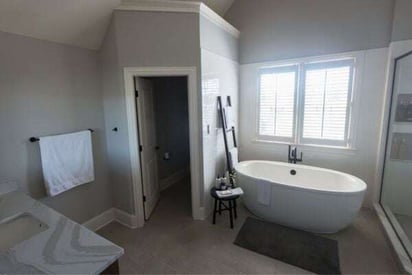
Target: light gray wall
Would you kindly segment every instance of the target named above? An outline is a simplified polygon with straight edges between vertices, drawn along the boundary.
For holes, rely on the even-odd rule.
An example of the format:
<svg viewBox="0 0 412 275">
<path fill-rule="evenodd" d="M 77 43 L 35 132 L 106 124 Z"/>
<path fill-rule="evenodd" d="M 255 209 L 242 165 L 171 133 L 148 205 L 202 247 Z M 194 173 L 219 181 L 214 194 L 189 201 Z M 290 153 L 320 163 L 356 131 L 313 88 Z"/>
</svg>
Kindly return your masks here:
<svg viewBox="0 0 412 275">
<path fill-rule="evenodd" d="M 173 13 L 151 12 L 123 11 L 115 11 L 114 16 L 116 24 L 116 31 L 119 54 L 119 64 L 121 67 L 152 66 L 199 66 L 200 62 L 199 27 L 199 15 L 191 13 Z"/>
<path fill-rule="evenodd" d="M 78 222 L 83 222 L 112 207 L 111 186 L 107 178 L 106 151 L 103 110 L 96 53 L 92 51 L 34 39 L 17 35 L 0 32 L 0 168 L 0 181 L 16 181 L 21 189 L 33 197 L 40 200 L 60 212 Z M 83 130 L 90 128 L 94 129 L 93 144 L 96 182 L 77 187 L 52 198 L 46 198 L 41 168 L 41 161 L 38 143 L 31 143 L 27 140 L 32 136 L 44 136 Z"/>
<path fill-rule="evenodd" d="M 105 121 L 109 174 L 113 188 L 113 203 L 116 208 L 126 211 L 132 211 L 133 207 L 133 202 L 131 180 L 129 153 L 127 130 L 127 122 L 125 119 L 126 113 L 124 104 L 123 75 L 119 65 L 115 23 L 113 19 L 107 31 L 106 35 L 99 53 L 99 60 L 101 71 L 101 79 L 103 95 L 104 113 Z M 112 131 L 116 126 L 119 130 L 119 132 Z"/>
<path fill-rule="evenodd" d="M 200 80 L 200 60 L 199 15 L 188 13 L 172 13 L 129 11 L 114 11 L 112 22 L 100 53 L 104 73 L 102 79 L 104 94 L 104 109 L 107 129 L 106 134 L 108 146 L 108 156 L 113 186 L 114 206 L 129 213 L 134 213 L 132 191 L 132 185 L 128 136 L 124 86 L 123 79 L 123 67 L 197 67 Z M 111 132 L 112 127 L 118 127 L 120 132 Z"/>
<path fill-rule="evenodd" d="M 246 0 L 236 0 L 225 16 L 227 20 L 241 31 L 240 42 L 240 63 L 242 64 L 317 55 L 367 49 L 387 47 L 391 37 L 393 10 L 393 0 L 260 0 L 256 1 Z"/>
<path fill-rule="evenodd" d="M 412 39 L 412 0 L 395 0 L 394 16 L 392 36 L 392 41 L 396 41 L 407 40 Z"/>
<path fill-rule="evenodd" d="M 189 167 L 190 163 L 189 123 L 188 104 L 188 89 L 186 77 L 163 77 L 159 78 L 151 78 L 154 88 L 154 100 L 157 144 L 160 148 L 158 152 L 158 168 L 160 183 L 166 178 Z M 163 160 L 164 152 L 170 152 L 170 160 Z"/>
</svg>

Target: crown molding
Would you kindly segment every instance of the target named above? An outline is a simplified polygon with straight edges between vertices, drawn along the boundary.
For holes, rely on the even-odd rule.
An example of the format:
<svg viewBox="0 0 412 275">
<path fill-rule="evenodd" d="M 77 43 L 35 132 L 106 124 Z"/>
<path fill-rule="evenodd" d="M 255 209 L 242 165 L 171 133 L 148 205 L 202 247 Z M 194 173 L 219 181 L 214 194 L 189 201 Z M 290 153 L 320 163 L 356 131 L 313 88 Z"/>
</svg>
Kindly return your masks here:
<svg viewBox="0 0 412 275">
<path fill-rule="evenodd" d="M 215 24 L 235 37 L 239 39 L 240 32 L 218 14 L 211 9 L 206 5 L 200 2 L 189 1 L 149 0 L 123 0 L 121 5 L 114 10 L 125 11 L 138 11 L 161 12 L 188 13 L 196 13 L 203 16 L 207 19 Z"/>
<path fill-rule="evenodd" d="M 200 3 L 199 10 L 200 15 L 204 16 L 207 19 L 220 27 L 235 37 L 238 38 L 240 37 L 240 31 L 238 30 L 224 19 L 218 14 L 206 5 L 202 3 Z"/>
<path fill-rule="evenodd" d="M 163 12 L 173 12 L 194 13 L 198 13 L 200 8 L 200 2 L 184 1 L 176 1 L 154 0 L 123 0 L 121 5 L 114 10 L 142 11 Z"/>
</svg>

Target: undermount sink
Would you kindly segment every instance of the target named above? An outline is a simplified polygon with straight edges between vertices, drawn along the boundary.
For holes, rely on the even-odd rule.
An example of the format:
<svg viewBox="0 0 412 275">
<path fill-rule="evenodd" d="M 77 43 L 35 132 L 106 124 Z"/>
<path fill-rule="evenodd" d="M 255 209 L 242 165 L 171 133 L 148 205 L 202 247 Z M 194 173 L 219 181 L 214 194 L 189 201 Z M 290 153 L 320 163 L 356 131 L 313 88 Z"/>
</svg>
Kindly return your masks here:
<svg viewBox="0 0 412 275">
<path fill-rule="evenodd" d="M 34 236 L 48 229 L 47 225 L 31 215 L 32 214 L 24 213 L 17 216 L 4 220 L 0 224 L 0 250 L 8 249 L 16 245 L 25 240 L 29 239 Z"/>
</svg>

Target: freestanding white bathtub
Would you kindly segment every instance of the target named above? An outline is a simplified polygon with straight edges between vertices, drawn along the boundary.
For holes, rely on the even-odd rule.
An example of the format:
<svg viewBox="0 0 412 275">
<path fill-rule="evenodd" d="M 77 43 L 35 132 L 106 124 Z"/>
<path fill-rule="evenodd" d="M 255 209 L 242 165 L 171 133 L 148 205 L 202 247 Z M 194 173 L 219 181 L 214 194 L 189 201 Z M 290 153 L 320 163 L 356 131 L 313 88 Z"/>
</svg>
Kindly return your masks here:
<svg viewBox="0 0 412 275">
<path fill-rule="evenodd" d="M 255 215 L 271 222 L 316 233 L 334 233 L 350 225 L 361 207 L 366 189 L 365 181 L 351 175 L 332 170 L 308 166 L 280 162 L 260 161 L 245 161 L 237 164 L 235 168 L 237 172 L 237 183 L 244 191 L 243 201 L 246 207 Z"/>
</svg>

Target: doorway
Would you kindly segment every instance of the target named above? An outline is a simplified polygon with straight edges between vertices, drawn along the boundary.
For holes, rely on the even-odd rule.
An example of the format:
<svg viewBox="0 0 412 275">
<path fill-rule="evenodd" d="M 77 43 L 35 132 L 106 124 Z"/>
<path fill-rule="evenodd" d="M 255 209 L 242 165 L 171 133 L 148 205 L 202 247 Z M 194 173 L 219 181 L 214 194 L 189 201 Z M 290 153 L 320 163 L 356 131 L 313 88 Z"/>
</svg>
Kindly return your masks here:
<svg viewBox="0 0 412 275">
<path fill-rule="evenodd" d="M 136 98 L 139 147 L 140 154 L 142 177 L 143 203 L 145 220 L 149 219 L 155 209 L 165 190 L 173 187 L 174 185 L 179 184 L 179 189 L 182 194 L 190 194 L 190 158 L 188 96 L 188 82 L 186 76 L 181 76 L 173 77 L 135 77 Z M 183 200 L 190 200 L 190 197 L 184 197 Z"/>
<path fill-rule="evenodd" d="M 133 197 L 136 223 L 138 227 L 144 226 L 145 220 L 145 215 L 143 191 L 143 175 L 141 167 L 142 162 L 139 145 L 140 145 L 137 112 L 136 90 L 135 83 L 136 78 L 171 77 L 186 77 L 188 106 L 189 126 L 190 162 L 190 186 L 192 218 L 201 220 L 205 218 L 204 209 L 201 204 L 203 193 L 202 140 L 202 133 L 201 112 L 202 108 L 198 89 L 197 78 L 197 71 L 196 67 L 143 67 L 141 68 L 124 68 L 125 98 L 127 117 L 127 123 L 129 142 L 130 162 L 132 174 Z"/>
</svg>

